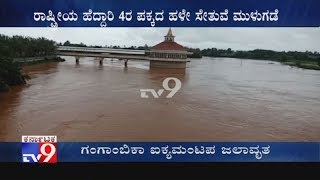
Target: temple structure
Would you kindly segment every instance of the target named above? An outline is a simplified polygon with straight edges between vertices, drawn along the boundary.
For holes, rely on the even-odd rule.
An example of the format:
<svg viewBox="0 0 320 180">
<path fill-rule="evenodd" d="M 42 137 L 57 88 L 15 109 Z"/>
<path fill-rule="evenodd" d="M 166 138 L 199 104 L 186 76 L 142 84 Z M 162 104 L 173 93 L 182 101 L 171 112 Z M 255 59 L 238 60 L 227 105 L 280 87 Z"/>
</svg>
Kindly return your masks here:
<svg viewBox="0 0 320 180">
<path fill-rule="evenodd" d="M 175 42 L 175 37 L 172 32 L 171 27 L 165 37 L 164 35 L 164 41 L 154 46 L 150 49 L 146 50 L 133 50 L 125 49 L 101 48 L 83 47 L 63 46 L 59 46 L 57 50 L 57 55 L 66 56 L 74 56 L 78 65 L 80 57 L 94 57 L 98 60 L 100 65 L 103 65 L 103 60 L 106 58 L 124 60 L 124 66 L 127 67 L 128 65 L 128 60 L 146 60 L 150 62 L 150 68 L 174 68 L 185 69 L 187 61 L 187 55 L 192 53 L 187 51 L 183 46 Z"/>
<path fill-rule="evenodd" d="M 165 68 L 186 68 L 187 59 L 187 55 L 193 53 L 188 52 L 183 46 L 175 42 L 175 37 L 172 32 L 171 28 L 170 27 L 166 36 L 164 36 L 164 41 L 154 46 L 148 51 L 148 55 L 150 59 L 150 67 Z"/>
</svg>

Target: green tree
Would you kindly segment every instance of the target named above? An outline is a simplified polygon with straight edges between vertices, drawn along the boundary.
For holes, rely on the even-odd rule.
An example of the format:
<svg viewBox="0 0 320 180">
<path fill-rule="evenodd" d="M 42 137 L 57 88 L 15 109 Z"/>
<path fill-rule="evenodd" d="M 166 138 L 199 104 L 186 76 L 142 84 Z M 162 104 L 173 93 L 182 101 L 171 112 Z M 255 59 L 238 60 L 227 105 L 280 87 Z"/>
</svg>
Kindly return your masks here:
<svg viewBox="0 0 320 180">
<path fill-rule="evenodd" d="M 13 60 L 11 59 L 4 58 L 0 58 L 0 89 L 2 90 L 6 90 L 9 84 L 10 85 L 17 85 L 24 84 L 26 83 L 25 78 L 21 73 L 20 70 L 21 70 L 21 66 L 17 63 L 13 62 Z"/>
<path fill-rule="evenodd" d="M 54 55 L 56 48 L 56 44 L 54 41 L 43 38 L 33 38 L 21 36 L 13 36 L 11 37 L 0 34 L 0 90 L 7 90 L 10 85 L 14 85 L 25 84 L 25 77 L 20 73 L 21 68 L 20 64 L 14 61 L 13 59 L 18 58 L 41 56 Z"/>
<path fill-rule="evenodd" d="M 64 46 L 70 46 L 71 43 L 69 41 L 65 41 L 63 45 Z"/>
</svg>

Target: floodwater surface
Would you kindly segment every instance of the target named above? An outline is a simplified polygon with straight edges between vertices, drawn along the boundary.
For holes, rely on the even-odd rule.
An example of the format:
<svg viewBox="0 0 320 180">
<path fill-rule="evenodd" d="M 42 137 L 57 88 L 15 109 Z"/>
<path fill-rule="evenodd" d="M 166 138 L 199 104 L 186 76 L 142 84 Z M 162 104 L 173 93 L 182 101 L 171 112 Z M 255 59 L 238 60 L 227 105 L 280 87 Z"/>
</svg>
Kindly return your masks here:
<svg viewBox="0 0 320 180">
<path fill-rule="evenodd" d="M 186 70 L 182 71 L 157 69 L 149 69 L 149 61 L 128 61 L 128 68 L 123 67 L 123 61 L 117 61 L 105 60 L 103 66 L 99 66 L 98 62 L 92 58 L 82 58 L 77 66 L 73 57 L 63 57 L 68 61 L 57 63 L 41 64 L 24 67 L 24 71 L 32 77 L 26 86 L 14 87 L 9 93 L 0 93 L 0 141 L 21 141 L 21 135 L 57 135 L 59 141 L 320 141 L 320 71 L 306 70 L 295 68 L 270 61 L 233 59 L 227 58 L 213 58 L 191 59 Z M 182 88 L 171 98 L 166 98 L 167 91 L 159 98 L 153 98 L 151 94 L 146 98 L 140 98 L 140 89 L 153 89 L 158 90 L 162 88 L 162 81 L 168 77 L 177 77 L 182 83 Z"/>
</svg>

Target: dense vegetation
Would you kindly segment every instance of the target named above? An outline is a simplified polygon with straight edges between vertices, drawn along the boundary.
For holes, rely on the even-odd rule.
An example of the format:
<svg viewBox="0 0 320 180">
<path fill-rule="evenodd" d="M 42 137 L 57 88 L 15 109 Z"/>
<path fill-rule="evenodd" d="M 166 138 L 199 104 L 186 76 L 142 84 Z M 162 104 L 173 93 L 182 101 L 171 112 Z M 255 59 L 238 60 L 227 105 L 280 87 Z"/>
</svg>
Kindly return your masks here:
<svg viewBox="0 0 320 180">
<path fill-rule="evenodd" d="M 9 86 L 16 85 L 25 84 L 25 78 L 26 76 L 21 73 L 21 63 L 14 61 L 14 59 L 19 58 L 33 57 L 46 56 L 53 55 L 56 48 L 55 42 L 44 38 L 36 38 L 38 39 L 28 37 L 18 36 L 8 37 L 10 36 L 0 35 L 0 91 L 4 91 L 9 89 Z"/>
<path fill-rule="evenodd" d="M 20 64 L 15 62 L 11 59 L 5 58 L 0 58 L 0 91 L 5 91 L 9 89 L 9 86 L 25 84 L 25 76 L 21 74 L 20 70 L 21 68 Z"/>
<path fill-rule="evenodd" d="M 195 48 L 187 48 L 188 51 L 194 53 L 190 55 L 187 56 L 190 58 L 202 58 L 202 54 L 200 49 L 199 48 L 193 49 Z"/>
<path fill-rule="evenodd" d="M 11 37 L 3 35 L 0 35 L 0 55 L 3 57 L 17 58 L 24 57 L 29 57 L 46 56 L 54 54 L 54 52 L 56 48 L 55 43 L 54 41 L 43 38 L 34 38 L 19 36 L 15 36 Z"/>
</svg>

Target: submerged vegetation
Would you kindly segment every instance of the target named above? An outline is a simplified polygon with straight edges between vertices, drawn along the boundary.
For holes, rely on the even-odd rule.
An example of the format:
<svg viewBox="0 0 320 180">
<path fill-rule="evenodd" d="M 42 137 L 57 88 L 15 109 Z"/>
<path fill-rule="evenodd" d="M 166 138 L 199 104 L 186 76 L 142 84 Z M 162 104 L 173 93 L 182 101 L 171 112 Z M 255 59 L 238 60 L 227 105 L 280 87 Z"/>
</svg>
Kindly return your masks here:
<svg viewBox="0 0 320 180">
<path fill-rule="evenodd" d="M 248 51 L 235 51 L 229 48 L 227 50 L 221 49 L 212 48 L 210 49 L 205 49 L 201 51 L 202 56 L 217 57 L 221 57 L 240 58 L 247 59 L 268 60 L 275 61 L 292 66 L 295 66 L 301 68 L 309 69 L 320 70 L 320 54 L 319 52 L 315 52 L 305 51 L 307 52 L 289 51 L 285 52 L 285 51 L 278 52 L 276 51 L 259 49 Z"/>
</svg>

